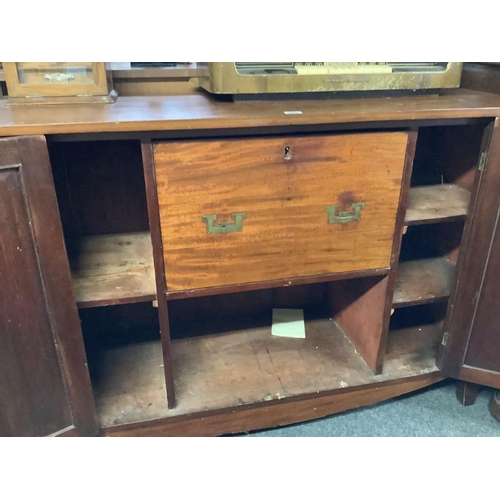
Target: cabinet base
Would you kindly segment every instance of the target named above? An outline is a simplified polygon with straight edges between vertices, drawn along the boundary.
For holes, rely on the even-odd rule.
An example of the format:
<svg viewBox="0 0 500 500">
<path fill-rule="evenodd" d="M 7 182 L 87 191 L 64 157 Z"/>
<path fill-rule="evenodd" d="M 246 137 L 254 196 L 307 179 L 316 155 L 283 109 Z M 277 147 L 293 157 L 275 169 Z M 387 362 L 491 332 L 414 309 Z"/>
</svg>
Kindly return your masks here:
<svg viewBox="0 0 500 500">
<path fill-rule="evenodd" d="M 320 418 L 384 401 L 425 387 L 442 381 L 444 377 L 438 372 L 401 380 L 372 384 L 353 389 L 339 390 L 325 394 L 311 394 L 281 401 L 252 405 L 245 407 L 226 408 L 218 411 L 199 413 L 195 415 L 169 418 L 161 420 L 101 429 L 100 435 L 125 437 L 138 436 L 144 437 L 149 436 L 165 437 L 170 436 L 213 436 L 238 433 L 292 424 Z"/>
</svg>

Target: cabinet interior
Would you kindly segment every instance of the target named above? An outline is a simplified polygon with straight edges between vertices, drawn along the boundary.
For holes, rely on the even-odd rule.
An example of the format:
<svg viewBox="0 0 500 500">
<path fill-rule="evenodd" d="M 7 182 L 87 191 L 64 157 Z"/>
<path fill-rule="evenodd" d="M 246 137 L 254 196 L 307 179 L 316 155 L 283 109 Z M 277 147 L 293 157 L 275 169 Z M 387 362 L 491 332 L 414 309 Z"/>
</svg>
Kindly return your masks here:
<svg viewBox="0 0 500 500">
<path fill-rule="evenodd" d="M 136 140 L 116 140 L 48 143 L 72 276 L 75 298 L 79 309 L 100 426 L 107 427 L 282 399 L 320 391 L 338 390 L 437 370 L 435 365 L 449 298 L 452 293 L 468 209 L 474 194 L 474 182 L 485 124 L 420 127 L 394 291 L 389 289 L 387 275 L 200 297 L 169 300 L 170 345 L 177 404 L 172 410 L 167 408 L 164 367 L 156 297 L 155 279 L 140 142 Z M 305 310 L 306 340 L 271 337 L 272 308 L 299 308 Z M 375 376 L 355 346 L 372 342 L 371 353 L 383 349 L 383 372 Z M 392 297 L 392 307 L 386 307 L 387 293 Z"/>
<path fill-rule="evenodd" d="M 436 331 L 436 339 L 441 340 L 449 299 L 454 288 L 467 215 L 474 195 L 475 182 L 485 128 L 483 123 L 471 125 L 421 127 L 419 131 L 410 186 L 403 238 L 401 244 L 389 331 L 389 340 L 399 337 L 403 331 L 407 334 L 411 329 L 420 339 Z M 386 353 L 390 352 L 390 341 Z"/>
</svg>

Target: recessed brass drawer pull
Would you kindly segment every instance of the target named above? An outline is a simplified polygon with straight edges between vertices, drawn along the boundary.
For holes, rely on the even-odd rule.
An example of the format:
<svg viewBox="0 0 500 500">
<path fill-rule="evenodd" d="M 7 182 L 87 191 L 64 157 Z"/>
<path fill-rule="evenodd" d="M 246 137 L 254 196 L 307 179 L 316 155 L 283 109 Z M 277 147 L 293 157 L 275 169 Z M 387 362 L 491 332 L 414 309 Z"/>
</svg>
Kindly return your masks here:
<svg viewBox="0 0 500 500">
<path fill-rule="evenodd" d="M 242 232 L 243 219 L 246 218 L 246 213 L 233 213 L 231 216 L 235 223 L 221 222 L 214 224 L 217 218 L 217 215 L 208 215 L 202 216 L 202 221 L 206 223 L 207 227 L 207 233 L 221 233 L 225 234 L 229 232 Z"/>
<path fill-rule="evenodd" d="M 364 207 L 364 203 L 352 203 L 351 208 L 352 212 L 346 211 L 340 212 L 336 215 L 338 209 L 338 205 L 327 206 L 325 210 L 328 212 L 328 224 L 339 223 L 344 224 L 350 222 L 360 220 L 361 216 L 361 211 Z"/>
</svg>

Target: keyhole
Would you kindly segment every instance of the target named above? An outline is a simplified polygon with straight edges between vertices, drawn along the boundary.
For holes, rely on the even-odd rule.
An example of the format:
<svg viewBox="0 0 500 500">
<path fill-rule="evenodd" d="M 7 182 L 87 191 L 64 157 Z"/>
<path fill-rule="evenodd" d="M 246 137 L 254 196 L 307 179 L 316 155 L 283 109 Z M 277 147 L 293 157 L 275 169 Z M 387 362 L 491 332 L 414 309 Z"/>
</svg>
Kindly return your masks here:
<svg viewBox="0 0 500 500">
<path fill-rule="evenodd" d="M 289 147 L 285 147 L 284 150 L 284 159 L 286 160 L 290 160 L 291 158 L 291 148 Z"/>
</svg>

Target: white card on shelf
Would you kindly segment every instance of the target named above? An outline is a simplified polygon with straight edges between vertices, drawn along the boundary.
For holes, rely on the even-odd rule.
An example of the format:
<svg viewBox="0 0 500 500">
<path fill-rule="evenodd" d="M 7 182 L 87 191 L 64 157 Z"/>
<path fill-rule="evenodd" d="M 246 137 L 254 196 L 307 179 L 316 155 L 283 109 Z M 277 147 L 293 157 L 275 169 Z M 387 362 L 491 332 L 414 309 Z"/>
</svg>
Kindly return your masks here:
<svg viewBox="0 0 500 500">
<path fill-rule="evenodd" d="M 273 309 L 272 326 L 272 330 L 271 332 L 273 336 L 296 338 L 306 338 L 303 309 Z"/>
</svg>

